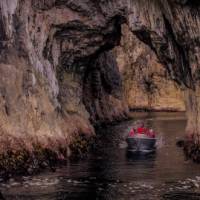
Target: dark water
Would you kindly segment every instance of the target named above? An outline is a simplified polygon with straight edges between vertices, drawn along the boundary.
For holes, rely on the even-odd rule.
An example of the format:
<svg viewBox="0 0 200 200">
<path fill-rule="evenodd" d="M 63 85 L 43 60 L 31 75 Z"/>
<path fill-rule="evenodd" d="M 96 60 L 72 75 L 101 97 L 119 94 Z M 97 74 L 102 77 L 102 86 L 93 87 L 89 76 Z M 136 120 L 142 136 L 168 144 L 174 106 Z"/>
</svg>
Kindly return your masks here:
<svg viewBox="0 0 200 200">
<path fill-rule="evenodd" d="M 150 114 L 137 114 L 137 119 L 141 118 L 145 118 L 148 122 L 159 134 L 159 139 L 157 152 L 155 155 L 151 155 L 144 157 L 134 157 L 126 153 L 126 144 L 124 141 L 125 136 L 132 125 L 133 121 L 124 122 L 106 129 L 99 130 L 104 136 L 97 149 L 89 155 L 88 159 L 81 161 L 70 161 L 67 166 L 59 169 L 55 173 L 47 172 L 40 175 L 32 177 L 24 177 L 19 180 L 10 180 L 10 182 L 5 184 L 1 184 L 0 189 L 3 193 L 6 199 L 51 200 L 64 200 L 62 199 L 76 200 L 154 200 L 166 198 L 173 199 L 172 196 L 176 194 L 177 199 L 193 199 L 188 197 L 182 197 L 178 198 L 177 194 L 190 194 L 186 192 L 199 192 L 200 178 L 200 166 L 185 160 L 181 149 L 177 148 L 175 144 L 178 138 L 182 138 L 184 134 L 185 122 L 184 114 L 178 113 L 152 113 Z M 194 199 L 200 199 L 199 197 L 195 198 Z"/>
</svg>

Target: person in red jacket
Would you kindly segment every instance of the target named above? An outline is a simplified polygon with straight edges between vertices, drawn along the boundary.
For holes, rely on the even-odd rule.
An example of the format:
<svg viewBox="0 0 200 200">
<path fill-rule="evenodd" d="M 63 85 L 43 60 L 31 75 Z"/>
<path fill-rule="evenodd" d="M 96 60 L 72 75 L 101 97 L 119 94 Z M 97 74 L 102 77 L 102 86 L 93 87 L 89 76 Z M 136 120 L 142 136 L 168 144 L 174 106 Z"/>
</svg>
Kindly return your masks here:
<svg viewBox="0 0 200 200">
<path fill-rule="evenodd" d="M 137 128 L 137 133 L 140 134 L 146 134 L 147 133 L 147 129 L 144 127 L 144 123 L 140 123 L 142 124 Z"/>
<path fill-rule="evenodd" d="M 141 123 L 139 127 L 137 129 L 133 128 L 131 130 L 129 133 L 129 136 L 132 137 L 133 137 L 137 134 L 143 134 L 151 138 L 155 138 L 156 136 L 155 135 L 155 131 L 154 133 L 153 129 L 151 129 L 145 128 L 144 123 Z"/>
</svg>

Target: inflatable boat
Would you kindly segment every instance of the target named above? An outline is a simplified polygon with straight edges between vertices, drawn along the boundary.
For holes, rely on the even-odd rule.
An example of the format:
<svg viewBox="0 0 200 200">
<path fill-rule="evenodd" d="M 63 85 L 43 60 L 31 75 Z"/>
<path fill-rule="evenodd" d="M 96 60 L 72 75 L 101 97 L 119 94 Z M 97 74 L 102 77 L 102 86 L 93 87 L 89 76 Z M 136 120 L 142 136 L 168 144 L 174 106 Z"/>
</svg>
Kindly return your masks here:
<svg viewBox="0 0 200 200">
<path fill-rule="evenodd" d="M 128 145 L 128 151 L 130 151 L 136 153 L 141 153 L 145 154 L 148 153 L 152 153 L 156 151 L 156 138 L 151 138 L 147 136 L 144 134 L 137 134 L 134 136 L 128 136 L 126 140 Z"/>
</svg>

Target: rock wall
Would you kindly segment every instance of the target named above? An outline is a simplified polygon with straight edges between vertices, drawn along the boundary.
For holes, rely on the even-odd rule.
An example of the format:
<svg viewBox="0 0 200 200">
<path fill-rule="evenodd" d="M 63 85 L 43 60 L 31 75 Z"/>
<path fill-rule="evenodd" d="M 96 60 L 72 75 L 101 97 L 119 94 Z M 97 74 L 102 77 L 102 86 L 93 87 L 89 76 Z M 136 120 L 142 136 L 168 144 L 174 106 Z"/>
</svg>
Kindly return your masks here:
<svg viewBox="0 0 200 200">
<path fill-rule="evenodd" d="M 165 67 L 168 71 L 172 80 L 176 81 L 183 90 L 184 90 L 185 96 L 187 119 L 187 126 L 186 130 L 188 137 L 189 145 L 186 145 L 185 150 L 190 157 L 199 162 L 200 161 L 199 150 L 200 132 L 199 97 L 199 84 L 200 50 L 200 1 L 196 0 L 154 0 L 152 1 L 146 0 L 128 1 L 128 23 L 131 30 L 138 38 L 150 46 L 151 48 L 156 54 L 159 60 Z"/>
<path fill-rule="evenodd" d="M 121 2 L 109 1 L 110 2 L 77 1 L 47 0 L 49 1 L 33 0 L 1 0 L 0 5 L 0 71 L 1 75 L 0 82 L 0 155 L 7 153 L 24 149 L 34 153 L 36 146 L 40 146 L 43 149 L 49 149 L 62 157 L 69 154 L 69 145 L 73 138 L 77 134 L 94 135 L 94 130 L 92 123 L 101 123 L 105 121 L 111 121 L 124 118 L 128 111 L 122 99 L 121 81 L 117 68 L 117 64 L 109 50 L 119 43 L 121 34 L 121 23 L 124 22 L 124 15 L 125 11 L 124 6 Z M 0 164 L 0 168 L 5 164 Z"/>
<path fill-rule="evenodd" d="M 191 134 L 199 135 L 200 131 L 198 120 L 200 119 L 198 112 L 199 108 L 198 103 L 199 82 L 198 73 L 200 64 L 199 60 L 200 32 L 199 26 L 200 22 L 200 2 L 195 0 L 178 1 L 174 0 L 146 1 L 140 0 L 142 1 L 133 1 L 129 2 L 129 26 L 134 34 L 140 39 L 151 47 L 155 52 L 158 58 L 163 64 L 169 72 L 171 79 L 177 82 L 180 87 L 184 89 L 186 94 L 185 96 L 187 104 L 186 108 L 188 115 L 188 119 L 187 132 Z M 196 102 L 195 105 L 191 102 Z"/>
<path fill-rule="evenodd" d="M 123 81 L 123 86 L 126 100 L 130 109 L 143 109 L 147 110 L 170 111 L 185 111 L 184 97 L 183 93 L 175 82 L 171 80 L 165 68 L 158 60 L 156 56 L 152 50 L 146 45 L 137 38 L 129 29 L 127 25 L 122 25 L 122 36 L 120 46 L 116 47 L 114 50 L 122 77 Z"/>
<path fill-rule="evenodd" d="M 126 101 L 124 97 L 124 92 L 122 86 L 122 82 L 115 56 L 113 55 L 112 51 L 108 51 L 100 54 L 95 60 L 91 62 L 87 71 L 84 78 L 84 86 L 83 91 L 84 89 L 83 101 L 87 109 L 90 114 L 90 120 L 94 123 L 99 123 L 104 122 L 108 123 L 114 121 L 122 119 L 127 119 L 129 111 Z"/>
<path fill-rule="evenodd" d="M 121 35 L 121 24 L 126 22 L 132 33 L 149 46 L 156 54 L 159 60 L 167 70 L 172 80 L 176 81 L 180 88 L 185 89 L 188 115 L 188 131 L 198 139 L 200 134 L 199 97 L 199 69 L 200 63 L 199 59 L 200 29 L 199 0 L 106 0 L 98 1 L 84 0 L 80 1 L 60 0 L 1 0 L 0 5 L 0 70 L 1 74 L 0 85 L 0 149 L 3 154 L 10 149 L 26 148 L 31 150 L 35 148 L 33 143 L 39 144 L 43 147 L 52 149 L 56 152 L 60 151 L 60 147 L 66 148 L 70 141 L 70 136 L 80 132 L 90 135 L 94 132 L 90 121 L 111 120 L 125 115 L 128 108 L 124 108 L 123 95 L 116 94 L 116 86 L 120 91 L 121 85 L 114 61 L 108 51 L 119 44 Z M 104 113 L 108 109 L 104 105 L 108 105 L 112 114 Z M 105 74 L 105 66 L 109 67 L 107 72 Z M 116 85 L 115 79 L 119 81 Z M 87 96 L 84 96 L 86 90 Z"/>
</svg>

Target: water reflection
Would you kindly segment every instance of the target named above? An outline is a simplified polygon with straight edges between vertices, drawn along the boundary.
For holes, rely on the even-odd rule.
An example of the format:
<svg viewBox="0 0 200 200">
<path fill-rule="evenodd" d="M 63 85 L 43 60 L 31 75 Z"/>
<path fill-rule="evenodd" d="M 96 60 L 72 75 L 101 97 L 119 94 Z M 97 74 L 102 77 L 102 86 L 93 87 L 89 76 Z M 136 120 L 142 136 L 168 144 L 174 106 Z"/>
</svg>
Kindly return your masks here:
<svg viewBox="0 0 200 200">
<path fill-rule="evenodd" d="M 128 162 L 132 163 L 130 162 L 133 162 L 134 163 L 143 161 L 145 163 L 151 163 L 155 161 L 156 157 L 156 152 L 155 152 L 148 154 L 143 154 L 132 152 L 127 150 L 126 153 L 126 155 Z"/>
<path fill-rule="evenodd" d="M 143 200 L 160 200 L 163 195 L 167 193 L 179 191 L 198 191 L 198 185 L 200 185 L 200 172 L 199 165 L 185 162 L 182 150 L 177 148 L 175 144 L 177 139 L 183 137 L 185 126 L 185 119 L 183 114 L 163 113 L 153 113 L 147 114 L 139 113 L 137 119 L 146 119 L 148 124 L 156 130 L 159 134 L 160 141 L 156 153 L 147 155 L 135 155 L 126 152 L 126 147 L 125 138 L 134 121 L 129 121 L 110 127 L 100 130 L 102 137 L 94 152 L 90 154 L 88 159 L 80 161 L 70 161 L 67 166 L 59 169 L 54 173 L 46 172 L 40 175 L 23 179 L 2 185 L 0 187 L 6 199 L 17 199 L 24 200 L 28 199 L 39 200 L 61 200 L 65 199 L 74 200 L 128 200 L 132 199 Z"/>
</svg>

